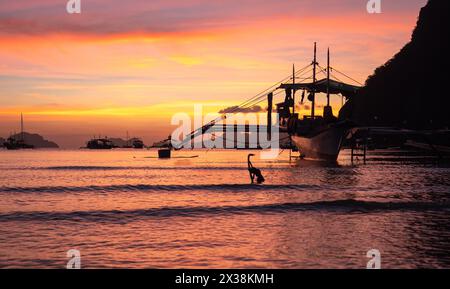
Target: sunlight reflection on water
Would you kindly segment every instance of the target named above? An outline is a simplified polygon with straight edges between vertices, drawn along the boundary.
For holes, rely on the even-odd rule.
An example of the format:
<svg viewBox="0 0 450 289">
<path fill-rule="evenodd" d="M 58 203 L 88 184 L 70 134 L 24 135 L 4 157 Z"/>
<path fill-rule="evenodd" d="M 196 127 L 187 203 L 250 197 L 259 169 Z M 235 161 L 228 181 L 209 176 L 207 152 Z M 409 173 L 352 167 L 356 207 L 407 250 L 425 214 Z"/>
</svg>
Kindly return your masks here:
<svg viewBox="0 0 450 289">
<path fill-rule="evenodd" d="M 112 151 L 43 151 L 0 152 L 0 267 L 49 267 L 64 268 L 67 261 L 65 251 L 75 248 L 82 252 L 82 267 L 147 267 L 170 268 L 176 267 L 291 268 L 365 268 L 367 250 L 374 248 L 380 249 L 384 268 L 450 267 L 449 198 L 450 168 L 446 165 L 437 165 L 433 160 L 395 153 L 370 155 L 368 164 L 350 165 L 348 152 L 342 152 L 336 165 L 304 161 L 290 163 L 287 151 L 276 160 L 254 160 L 255 165 L 262 170 L 267 182 L 261 186 L 250 186 L 246 165 L 247 151 L 176 151 L 175 156 L 199 156 L 195 158 L 160 160 L 148 157 L 157 155 L 155 151 L 116 150 Z"/>
</svg>

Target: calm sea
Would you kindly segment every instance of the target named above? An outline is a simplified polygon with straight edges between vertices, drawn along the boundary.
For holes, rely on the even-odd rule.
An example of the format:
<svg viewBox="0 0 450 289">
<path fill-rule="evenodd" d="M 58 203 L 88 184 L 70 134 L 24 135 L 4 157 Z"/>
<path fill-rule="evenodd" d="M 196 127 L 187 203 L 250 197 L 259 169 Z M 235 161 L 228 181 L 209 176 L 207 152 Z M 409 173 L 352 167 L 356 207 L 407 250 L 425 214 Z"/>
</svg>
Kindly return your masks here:
<svg viewBox="0 0 450 289">
<path fill-rule="evenodd" d="M 366 165 L 359 163 L 351 165 L 348 151 L 343 151 L 337 164 L 327 164 L 307 161 L 289 162 L 289 155 L 286 151 L 276 160 L 262 160 L 255 158 L 254 164 L 261 169 L 266 179 L 264 186 L 250 185 L 246 165 L 247 151 L 179 151 L 169 160 L 158 160 L 154 150 L 117 150 L 109 151 L 57 150 L 11 151 L 0 150 L 0 268 L 65 268 L 68 261 L 66 252 L 71 249 L 79 249 L 83 268 L 282 268 L 366 268 L 368 250 L 376 249 L 381 252 L 382 268 L 450 268 L 450 166 L 437 163 L 432 159 L 398 151 L 372 152 Z"/>
</svg>

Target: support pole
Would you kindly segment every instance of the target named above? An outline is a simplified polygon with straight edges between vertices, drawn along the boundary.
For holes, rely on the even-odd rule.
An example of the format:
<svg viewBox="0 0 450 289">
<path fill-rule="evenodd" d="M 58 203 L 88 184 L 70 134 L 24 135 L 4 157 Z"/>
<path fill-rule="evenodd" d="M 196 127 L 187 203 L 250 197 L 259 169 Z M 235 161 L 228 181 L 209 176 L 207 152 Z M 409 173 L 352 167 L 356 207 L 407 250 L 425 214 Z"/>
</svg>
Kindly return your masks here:
<svg viewBox="0 0 450 289">
<path fill-rule="evenodd" d="M 295 95 L 296 91 L 293 87 L 292 91 L 293 107 L 293 111 L 292 113 L 294 116 L 295 112 Z M 293 86 L 294 88 L 295 86 L 295 77 L 296 79 L 295 70 L 295 64 L 293 64 L 292 78 Z"/>
<path fill-rule="evenodd" d="M 330 50 L 328 47 L 327 56 L 327 106 L 330 106 Z"/>
<path fill-rule="evenodd" d="M 271 141 L 272 131 L 272 126 L 271 128 L 272 122 L 272 116 L 273 98 L 273 94 L 272 92 L 268 94 L 268 102 L 267 127 L 267 132 L 269 141 Z"/>
<path fill-rule="evenodd" d="M 315 92 L 316 78 L 316 74 L 317 56 L 317 46 L 315 41 L 314 46 L 314 50 L 313 69 L 313 84 L 312 99 L 311 116 L 313 120 L 315 117 Z"/>
<path fill-rule="evenodd" d="M 364 144 L 363 159 L 365 165 L 366 163 L 366 159 L 367 149 L 368 141 L 366 137 Z"/>
<path fill-rule="evenodd" d="M 352 139 L 351 150 L 351 162 L 353 165 L 354 161 L 354 153 L 355 147 Z"/>
</svg>

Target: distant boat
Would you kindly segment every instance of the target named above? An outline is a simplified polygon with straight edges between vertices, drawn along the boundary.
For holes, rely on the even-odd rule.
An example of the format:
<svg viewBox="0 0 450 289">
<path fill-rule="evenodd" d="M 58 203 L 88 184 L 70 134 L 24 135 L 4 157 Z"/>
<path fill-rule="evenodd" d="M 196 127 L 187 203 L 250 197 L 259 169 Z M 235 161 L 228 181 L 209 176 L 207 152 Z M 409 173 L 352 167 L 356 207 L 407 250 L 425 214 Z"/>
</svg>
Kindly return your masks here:
<svg viewBox="0 0 450 289">
<path fill-rule="evenodd" d="M 21 114 L 21 128 L 20 139 L 17 139 L 16 136 L 11 136 L 2 144 L 9 150 L 29 149 L 33 149 L 34 147 L 33 145 L 27 144 L 26 143 L 24 139 L 24 131 L 23 118 L 23 114 Z"/>
<path fill-rule="evenodd" d="M 133 146 L 130 142 L 128 131 L 127 130 L 126 144 L 121 147 L 124 148 L 133 148 Z"/>
<path fill-rule="evenodd" d="M 135 139 L 132 144 L 133 148 L 137 149 L 141 149 L 144 148 L 144 144 L 142 140 L 138 139 Z"/>
<path fill-rule="evenodd" d="M 144 148 L 144 144 L 142 140 L 138 138 L 134 138 L 130 139 L 129 137 L 128 130 L 127 133 L 126 144 L 121 147 L 124 148 L 129 148 L 140 149 Z"/>
<path fill-rule="evenodd" d="M 98 149 L 96 150 L 105 149 L 110 149 L 114 148 L 113 142 L 105 138 L 99 138 L 97 139 L 92 139 L 87 142 L 86 148 L 91 149 Z"/>
<path fill-rule="evenodd" d="M 34 149 L 34 146 L 32 145 L 26 144 L 24 140 L 22 139 L 16 139 L 13 137 L 9 137 L 7 140 L 3 145 L 9 150 L 29 149 Z"/>
</svg>

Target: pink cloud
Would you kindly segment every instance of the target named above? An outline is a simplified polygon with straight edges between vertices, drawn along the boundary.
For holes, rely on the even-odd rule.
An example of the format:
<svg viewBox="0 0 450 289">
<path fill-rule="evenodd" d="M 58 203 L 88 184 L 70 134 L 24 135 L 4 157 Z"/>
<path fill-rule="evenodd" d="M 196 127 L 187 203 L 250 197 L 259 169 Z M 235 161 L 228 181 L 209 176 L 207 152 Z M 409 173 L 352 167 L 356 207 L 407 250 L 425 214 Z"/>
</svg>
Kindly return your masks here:
<svg viewBox="0 0 450 289">
<path fill-rule="evenodd" d="M 19 34 L 30 35 L 57 34 L 61 33 L 103 35 L 133 33 L 145 33 L 152 34 L 209 30 L 234 27 L 242 27 L 255 21 L 268 20 L 281 17 L 294 18 L 328 17 L 333 18 L 348 15 L 368 16 L 365 10 L 365 1 L 357 0 L 326 0 L 318 1 L 296 0 L 238 0 L 164 0 L 142 1 L 135 0 L 123 1 L 100 0 L 82 1 L 82 15 L 68 15 L 65 11 L 65 1 L 57 0 L 43 0 L 37 1 L 30 0 L 26 1 L 0 1 L 0 34 Z M 427 0 L 397 0 L 383 2 L 383 10 L 385 15 L 390 15 L 410 13 L 417 13 L 419 7 L 423 6 Z"/>
</svg>

